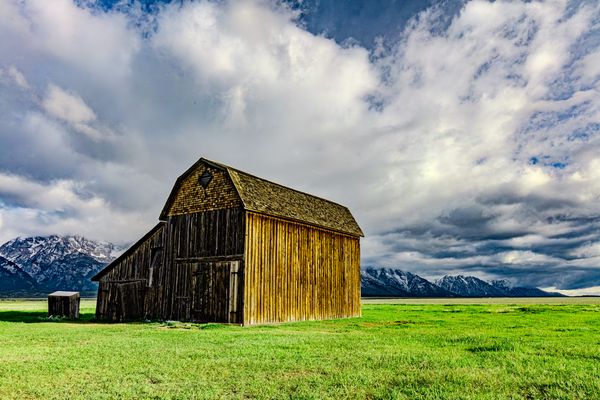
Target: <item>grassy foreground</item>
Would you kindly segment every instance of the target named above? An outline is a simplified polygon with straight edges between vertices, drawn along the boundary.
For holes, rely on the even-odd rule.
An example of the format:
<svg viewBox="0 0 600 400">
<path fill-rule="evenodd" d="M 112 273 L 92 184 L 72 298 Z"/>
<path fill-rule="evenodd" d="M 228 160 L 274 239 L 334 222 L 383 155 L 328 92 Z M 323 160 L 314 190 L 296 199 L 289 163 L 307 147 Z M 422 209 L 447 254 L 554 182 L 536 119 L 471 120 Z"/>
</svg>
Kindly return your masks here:
<svg viewBox="0 0 600 400">
<path fill-rule="evenodd" d="M 467 304 L 364 304 L 363 318 L 252 327 L 171 323 L 101 324 L 92 322 L 94 304 L 90 300 L 82 303 L 83 320 L 79 322 L 52 322 L 44 319 L 46 303 L 42 301 L 2 301 L 0 305 L 0 399 L 61 399 L 164 398 L 168 399 L 205 398 L 274 398 L 463 399 L 600 399 L 600 304 Z"/>
</svg>

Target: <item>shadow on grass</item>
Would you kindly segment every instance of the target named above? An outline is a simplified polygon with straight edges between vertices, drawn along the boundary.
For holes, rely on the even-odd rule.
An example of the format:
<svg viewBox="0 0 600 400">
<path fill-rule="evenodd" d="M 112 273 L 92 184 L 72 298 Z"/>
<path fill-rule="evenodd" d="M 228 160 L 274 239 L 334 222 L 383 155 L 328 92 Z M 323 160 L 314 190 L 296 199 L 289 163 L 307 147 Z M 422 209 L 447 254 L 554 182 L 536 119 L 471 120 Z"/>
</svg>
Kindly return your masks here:
<svg viewBox="0 0 600 400">
<path fill-rule="evenodd" d="M 186 324 L 188 325 L 193 323 L 184 323 L 175 321 L 143 320 L 119 321 L 107 321 L 97 320 L 94 312 L 84 312 L 80 314 L 80 318 L 75 320 L 58 317 L 49 317 L 46 311 L 40 310 L 33 311 L 17 310 L 0 311 L 0 322 L 31 323 L 60 323 L 93 324 L 133 324 L 156 323 L 164 324 L 165 327 L 181 327 L 178 325 Z M 201 329 L 211 329 L 217 327 L 211 325 L 216 325 L 220 326 L 226 324 L 198 324 L 194 323 L 194 325 L 202 325 Z"/>
<path fill-rule="evenodd" d="M 43 311 L 0 311 L 0 322 L 10 322 L 33 323 L 46 323 L 50 322 L 55 323 L 102 323 L 99 321 L 95 320 L 95 315 L 85 313 L 81 314 L 79 319 L 75 320 L 53 317 L 48 317 L 47 312 Z"/>
</svg>

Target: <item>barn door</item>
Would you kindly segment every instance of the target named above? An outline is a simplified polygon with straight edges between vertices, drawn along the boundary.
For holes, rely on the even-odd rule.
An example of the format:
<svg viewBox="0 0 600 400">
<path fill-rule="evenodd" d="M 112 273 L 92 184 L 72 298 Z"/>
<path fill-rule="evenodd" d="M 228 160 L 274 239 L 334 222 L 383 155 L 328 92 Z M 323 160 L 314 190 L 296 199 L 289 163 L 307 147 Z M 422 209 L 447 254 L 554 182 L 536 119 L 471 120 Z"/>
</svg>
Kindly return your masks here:
<svg viewBox="0 0 600 400">
<path fill-rule="evenodd" d="M 194 319 L 206 322 L 222 322 L 233 323 L 238 322 L 239 285 L 238 280 L 239 261 L 213 261 L 211 262 L 203 262 L 197 263 L 196 270 L 194 274 Z"/>
<path fill-rule="evenodd" d="M 140 280 L 140 281 L 117 283 L 117 293 L 120 315 L 119 320 L 126 321 L 139 320 L 143 318 L 144 314 L 144 301 L 145 287 L 144 282 Z"/>
<path fill-rule="evenodd" d="M 184 262 L 175 262 L 175 270 L 173 286 L 174 287 L 173 310 L 173 318 L 180 321 L 188 321 L 192 320 L 192 307 L 193 285 L 192 281 L 194 273 L 197 267 L 197 263 L 184 261 Z"/>
</svg>

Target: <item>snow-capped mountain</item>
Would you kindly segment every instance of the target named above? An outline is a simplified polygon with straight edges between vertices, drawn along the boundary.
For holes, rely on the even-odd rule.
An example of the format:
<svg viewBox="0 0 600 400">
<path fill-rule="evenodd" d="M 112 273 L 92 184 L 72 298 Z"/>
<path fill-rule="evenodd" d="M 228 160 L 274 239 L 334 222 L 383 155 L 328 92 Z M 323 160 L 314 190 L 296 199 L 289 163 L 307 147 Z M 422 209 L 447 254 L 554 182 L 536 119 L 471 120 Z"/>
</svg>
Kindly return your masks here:
<svg viewBox="0 0 600 400">
<path fill-rule="evenodd" d="M 97 242 L 78 236 L 68 236 L 64 237 L 53 235 L 45 237 L 16 238 L 0 246 L 0 255 L 18 266 L 20 270 L 28 275 L 38 284 L 42 287 L 49 290 L 94 290 L 96 286 L 88 279 L 117 257 L 122 249 L 108 242 Z"/>
<path fill-rule="evenodd" d="M 77 253 L 73 253 L 64 256 L 53 261 L 44 272 L 38 283 L 44 287 L 59 290 L 79 290 L 86 291 L 97 289 L 97 283 L 90 281 L 92 277 L 106 266 L 107 264 L 98 261 L 87 254 Z"/>
<path fill-rule="evenodd" d="M 418 297 L 453 297 L 452 293 L 440 287 L 417 275 L 396 269 L 386 268 L 376 268 L 370 267 L 365 270 L 361 271 L 362 296 L 382 296 L 405 297 L 413 296 Z"/>
<path fill-rule="evenodd" d="M 415 274 L 391 268 L 379 268 L 369 267 L 361 271 L 361 284 L 362 296 L 369 297 L 531 297 L 562 296 L 558 293 L 551 293 L 535 288 L 515 287 L 507 280 L 498 280 L 487 282 L 472 276 L 445 276 L 433 283 Z"/>
<path fill-rule="evenodd" d="M 24 238 L 17 238 L 6 243 L 0 247 L 0 255 L 12 261 L 21 266 L 24 271 L 33 276 L 38 276 L 43 273 L 44 267 L 61 258 L 67 255 L 77 253 L 86 255 L 101 263 L 107 263 L 112 261 L 121 249 L 111 243 L 105 242 L 98 242 L 86 239 L 80 236 L 63 236 L 52 235 L 45 237 L 40 236 Z"/>
<path fill-rule="evenodd" d="M 459 296 L 464 297 L 535 297 L 562 296 L 558 293 L 547 292 L 537 288 L 513 286 L 509 280 L 495 280 L 487 282 L 475 277 L 458 275 L 459 276 L 446 276 L 434 282 L 439 286 L 454 293 Z"/>
<path fill-rule="evenodd" d="M 480 279 L 472 276 L 465 276 L 461 275 L 455 276 L 446 275 L 440 279 L 436 280 L 435 284 L 462 297 L 488 297 L 507 296 L 506 291 Z"/>
<path fill-rule="evenodd" d="M 0 256 L 0 291 L 9 291 L 13 292 L 18 291 L 35 291 L 39 289 L 38 285 L 33 278 L 19 268 L 19 266 L 7 259 Z"/>
</svg>

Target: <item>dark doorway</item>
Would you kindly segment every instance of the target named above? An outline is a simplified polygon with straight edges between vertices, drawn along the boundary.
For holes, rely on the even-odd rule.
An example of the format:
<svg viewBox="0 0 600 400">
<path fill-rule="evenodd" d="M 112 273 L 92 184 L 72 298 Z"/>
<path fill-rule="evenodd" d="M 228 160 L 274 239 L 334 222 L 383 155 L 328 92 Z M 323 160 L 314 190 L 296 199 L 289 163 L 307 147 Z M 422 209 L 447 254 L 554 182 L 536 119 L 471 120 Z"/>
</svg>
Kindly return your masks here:
<svg viewBox="0 0 600 400">
<path fill-rule="evenodd" d="M 144 319 L 144 307 L 145 281 L 140 280 L 138 281 L 127 282 L 121 283 L 117 283 L 117 293 L 118 303 L 121 311 L 120 316 L 122 321 L 131 321 Z"/>
</svg>

